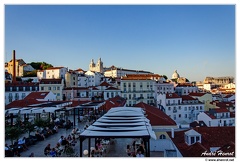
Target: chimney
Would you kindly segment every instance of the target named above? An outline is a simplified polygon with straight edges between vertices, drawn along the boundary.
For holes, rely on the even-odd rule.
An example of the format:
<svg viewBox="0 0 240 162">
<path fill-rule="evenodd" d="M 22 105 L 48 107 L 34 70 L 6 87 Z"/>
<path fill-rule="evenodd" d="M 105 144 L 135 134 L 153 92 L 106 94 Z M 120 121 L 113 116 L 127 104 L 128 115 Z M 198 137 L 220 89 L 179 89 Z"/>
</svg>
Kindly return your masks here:
<svg viewBox="0 0 240 162">
<path fill-rule="evenodd" d="M 174 128 L 171 128 L 171 135 L 173 139 L 174 137 Z"/>
<path fill-rule="evenodd" d="M 13 60 L 12 58 L 13 64 L 13 81 L 11 82 L 16 83 L 16 61 L 15 54 L 15 50 L 13 50 Z"/>
</svg>

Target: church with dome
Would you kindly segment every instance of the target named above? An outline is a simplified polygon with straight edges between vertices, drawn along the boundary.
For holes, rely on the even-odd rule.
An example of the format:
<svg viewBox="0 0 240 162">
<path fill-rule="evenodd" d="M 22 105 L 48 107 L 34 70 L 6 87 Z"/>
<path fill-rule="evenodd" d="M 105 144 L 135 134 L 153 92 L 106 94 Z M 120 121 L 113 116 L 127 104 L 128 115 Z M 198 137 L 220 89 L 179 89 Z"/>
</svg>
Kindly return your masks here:
<svg viewBox="0 0 240 162">
<path fill-rule="evenodd" d="M 172 79 L 176 79 L 180 78 L 180 76 L 177 72 L 177 71 L 176 69 L 172 75 Z"/>
<path fill-rule="evenodd" d="M 177 83 L 186 83 L 190 81 L 188 79 L 184 77 L 180 77 L 180 76 L 177 71 L 176 69 L 172 75 L 172 79 L 171 80 Z"/>
</svg>

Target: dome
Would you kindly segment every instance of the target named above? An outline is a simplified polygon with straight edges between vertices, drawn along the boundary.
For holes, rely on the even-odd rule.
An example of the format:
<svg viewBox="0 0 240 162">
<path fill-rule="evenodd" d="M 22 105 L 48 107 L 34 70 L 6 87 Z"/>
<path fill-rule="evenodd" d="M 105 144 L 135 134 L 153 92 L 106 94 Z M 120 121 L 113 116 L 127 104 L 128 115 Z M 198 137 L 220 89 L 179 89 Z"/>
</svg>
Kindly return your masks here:
<svg viewBox="0 0 240 162">
<path fill-rule="evenodd" d="M 177 72 L 177 70 L 175 70 L 172 76 L 172 79 L 176 79 L 181 77 L 180 76 Z"/>
</svg>

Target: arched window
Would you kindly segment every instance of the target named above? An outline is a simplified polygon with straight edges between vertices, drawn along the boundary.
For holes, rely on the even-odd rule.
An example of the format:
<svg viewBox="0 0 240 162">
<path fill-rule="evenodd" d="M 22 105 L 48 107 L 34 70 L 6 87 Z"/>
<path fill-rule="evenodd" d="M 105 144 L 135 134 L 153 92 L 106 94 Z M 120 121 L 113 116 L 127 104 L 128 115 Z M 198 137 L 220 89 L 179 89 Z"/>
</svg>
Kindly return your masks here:
<svg viewBox="0 0 240 162">
<path fill-rule="evenodd" d="M 160 139 L 166 139 L 166 136 L 163 134 L 161 134 L 159 138 Z"/>
</svg>

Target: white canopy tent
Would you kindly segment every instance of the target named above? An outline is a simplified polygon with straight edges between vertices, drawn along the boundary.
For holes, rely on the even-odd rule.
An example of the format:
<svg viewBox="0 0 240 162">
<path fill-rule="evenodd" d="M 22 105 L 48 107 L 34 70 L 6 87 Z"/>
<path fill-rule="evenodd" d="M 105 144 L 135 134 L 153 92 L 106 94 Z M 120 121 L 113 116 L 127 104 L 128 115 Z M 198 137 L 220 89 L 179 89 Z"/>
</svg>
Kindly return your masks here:
<svg viewBox="0 0 240 162">
<path fill-rule="evenodd" d="M 146 117 L 142 108 L 130 107 L 116 107 L 118 108 L 113 108 L 108 111 L 105 115 L 100 118 L 90 126 L 83 132 L 80 135 L 80 151 L 82 146 L 81 145 L 83 140 L 92 138 L 143 138 L 143 139 L 148 145 L 146 150 L 150 151 L 149 150 L 150 146 L 149 145 L 149 139 L 151 138 L 156 139 L 156 136 L 152 129 L 151 125 Z M 147 155 L 150 156 L 150 152 L 147 152 Z"/>
</svg>

